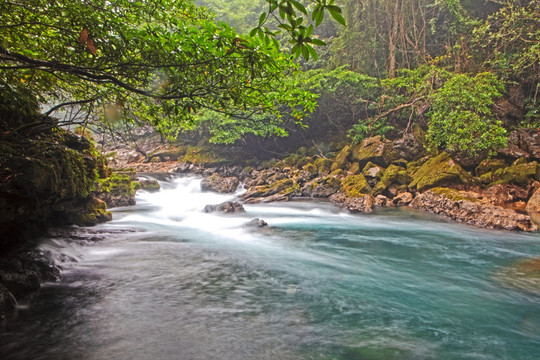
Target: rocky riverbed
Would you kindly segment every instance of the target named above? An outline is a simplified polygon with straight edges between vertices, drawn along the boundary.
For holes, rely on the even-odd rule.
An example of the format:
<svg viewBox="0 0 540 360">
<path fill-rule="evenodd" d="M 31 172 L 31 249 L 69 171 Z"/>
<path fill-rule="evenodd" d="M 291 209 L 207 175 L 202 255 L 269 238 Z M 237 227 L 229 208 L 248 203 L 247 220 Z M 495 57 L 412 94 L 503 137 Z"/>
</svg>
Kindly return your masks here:
<svg viewBox="0 0 540 360">
<path fill-rule="evenodd" d="M 352 212 L 370 212 L 376 207 L 408 206 L 441 215 L 453 220 L 485 228 L 526 231 L 537 231 L 539 226 L 530 218 L 540 215 L 540 136 L 537 129 L 526 129 L 511 135 L 509 147 L 499 152 L 496 156 L 472 159 L 442 151 L 436 154 L 428 154 L 419 142 L 411 135 L 392 141 L 376 137 L 368 138 L 358 145 L 347 145 L 331 156 L 311 155 L 302 149 L 286 158 L 263 162 L 257 166 L 235 166 L 174 161 L 135 163 L 135 168 L 182 173 L 195 173 L 205 176 L 202 186 L 209 191 L 232 192 L 241 181 L 247 190 L 238 200 L 244 203 L 286 201 L 294 197 L 326 198 Z"/>
</svg>

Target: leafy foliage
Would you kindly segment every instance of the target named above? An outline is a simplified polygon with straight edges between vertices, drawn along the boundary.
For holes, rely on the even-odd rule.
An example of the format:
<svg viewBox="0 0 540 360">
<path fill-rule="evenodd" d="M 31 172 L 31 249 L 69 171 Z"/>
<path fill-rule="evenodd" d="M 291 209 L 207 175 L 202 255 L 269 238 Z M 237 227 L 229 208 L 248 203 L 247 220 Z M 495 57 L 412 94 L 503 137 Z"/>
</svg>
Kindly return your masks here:
<svg viewBox="0 0 540 360">
<path fill-rule="evenodd" d="M 474 76 L 463 74 L 456 74 L 450 77 L 440 89 L 430 95 L 431 109 L 429 117 L 428 140 L 440 147 L 445 147 L 452 151 L 465 151 L 472 156 L 483 150 L 492 150 L 506 146 L 506 131 L 502 126 L 502 122 L 494 117 L 491 107 L 496 99 L 501 96 L 504 87 L 498 78 L 491 73 L 481 73 Z"/>
<path fill-rule="evenodd" d="M 103 118 L 112 123 L 119 120 L 152 124 L 167 135 L 174 136 L 178 129 L 193 127 L 196 120 L 194 115 L 202 109 L 212 110 L 234 118 L 248 118 L 255 115 L 270 114 L 268 118 L 279 117 L 279 108 L 289 107 L 294 114 L 301 117 L 305 106 L 311 107 L 309 94 L 300 92 L 283 79 L 292 74 L 297 67 L 292 58 L 274 42 L 265 38 L 241 36 L 226 23 L 217 23 L 206 10 L 195 6 L 188 0 L 149 0 L 67 1 L 30 0 L 23 2 L 3 2 L 0 6 L 1 21 L 0 32 L 0 82 L 21 84 L 43 104 L 55 104 L 46 115 L 70 104 L 79 118 L 70 117 L 69 121 L 87 122 Z M 292 13 L 288 10 L 283 23 L 291 20 Z M 337 11 L 332 5 L 324 5 L 322 9 Z M 297 9 L 296 2 L 286 2 Z M 293 31 L 291 37 L 301 34 Z"/>
</svg>

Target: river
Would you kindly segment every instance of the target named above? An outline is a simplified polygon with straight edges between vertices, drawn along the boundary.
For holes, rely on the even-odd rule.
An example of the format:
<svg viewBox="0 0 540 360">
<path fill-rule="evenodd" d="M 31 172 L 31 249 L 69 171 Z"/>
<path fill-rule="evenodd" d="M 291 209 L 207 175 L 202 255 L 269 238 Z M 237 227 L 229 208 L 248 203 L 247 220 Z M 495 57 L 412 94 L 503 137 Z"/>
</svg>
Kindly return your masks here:
<svg viewBox="0 0 540 360">
<path fill-rule="evenodd" d="M 500 280 L 501 270 L 521 259 L 540 257 L 540 234 L 492 231 L 454 223 L 409 209 L 382 209 L 367 215 L 349 214 L 324 201 L 302 200 L 281 203 L 245 205 L 246 214 L 222 215 L 202 213 L 203 206 L 230 200 L 234 196 L 201 192 L 199 177 L 172 177 L 161 180 L 162 189 L 156 193 L 138 192 L 136 206 L 113 209 L 114 221 L 91 228 L 73 228 L 65 235 L 44 239 L 41 248 L 63 262 L 62 280 L 57 283 L 47 283 L 28 304 L 21 304 L 16 317 L 5 324 L 0 334 L 0 359 L 11 359 L 96 359 L 385 359 L 540 359 L 540 289 L 520 289 Z M 250 228 L 243 225 L 253 218 L 263 219 L 270 225 L 266 228 Z M 66 236 L 79 240 L 68 242 Z"/>
</svg>

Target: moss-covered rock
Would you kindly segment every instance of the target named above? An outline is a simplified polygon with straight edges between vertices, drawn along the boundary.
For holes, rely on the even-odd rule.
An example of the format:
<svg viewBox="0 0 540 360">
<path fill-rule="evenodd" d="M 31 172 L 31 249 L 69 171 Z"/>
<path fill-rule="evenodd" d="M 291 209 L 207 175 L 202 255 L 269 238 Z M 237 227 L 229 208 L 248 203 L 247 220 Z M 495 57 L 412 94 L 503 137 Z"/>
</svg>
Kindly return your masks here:
<svg viewBox="0 0 540 360">
<path fill-rule="evenodd" d="M 382 194 L 387 188 L 393 184 L 399 185 L 403 185 L 407 184 L 412 180 L 405 168 L 392 164 L 391 163 L 384 172 L 381 178 L 377 183 L 373 189 L 373 194 L 375 195 Z"/>
<path fill-rule="evenodd" d="M 128 175 L 113 173 L 109 178 L 103 179 L 98 179 L 96 186 L 95 193 L 96 197 L 106 202 L 107 206 L 112 207 L 135 205 L 135 184 Z"/>
<path fill-rule="evenodd" d="M 0 138 L 0 200 L 0 248 L 30 238 L 52 224 L 53 220 L 58 214 L 64 217 L 71 211 L 83 213 L 88 211 L 87 206 L 96 177 L 100 173 L 96 150 L 93 144 L 83 137 L 67 134 L 64 130 L 44 130 L 37 135 L 20 136 L 16 134 L 3 134 Z"/>
<path fill-rule="evenodd" d="M 352 153 L 352 149 L 350 145 L 347 145 L 338 153 L 332 165 L 331 170 L 332 171 L 334 171 L 338 169 L 345 169 L 345 167 Z"/>
<path fill-rule="evenodd" d="M 332 161 L 328 159 L 324 158 L 319 158 L 315 160 L 313 164 L 317 170 L 319 175 L 322 176 L 327 175 L 330 173 L 332 165 Z"/>
<path fill-rule="evenodd" d="M 300 186 L 292 179 L 287 178 L 285 179 L 279 180 L 270 184 L 257 186 L 250 188 L 246 193 L 242 195 L 242 199 L 247 202 L 267 201 L 274 200 L 286 200 L 295 193 L 299 192 Z"/>
<path fill-rule="evenodd" d="M 379 136 L 376 136 L 364 139 L 359 145 L 355 146 L 352 150 L 352 160 L 359 162 L 361 167 L 365 166 L 369 161 L 382 166 L 386 166 L 385 154 L 385 150 L 386 142 Z"/>
<path fill-rule="evenodd" d="M 475 172 L 475 176 L 479 177 L 487 173 L 496 171 L 496 170 L 507 167 L 508 165 L 505 160 L 501 159 L 485 159 L 476 167 Z"/>
<path fill-rule="evenodd" d="M 484 180 L 492 180 L 489 187 L 499 184 L 513 184 L 521 186 L 527 186 L 533 179 L 540 180 L 540 165 L 535 161 L 527 163 L 528 162 L 518 162 L 509 167 L 501 168 L 491 173 L 491 178 L 484 176 Z"/>
<path fill-rule="evenodd" d="M 422 190 L 439 186 L 446 186 L 460 184 L 468 184 L 472 183 L 472 177 L 458 164 L 454 161 L 448 153 L 444 152 L 428 160 L 412 174 L 412 180 L 408 187 L 412 189 Z"/>
<path fill-rule="evenodd" d="M 339 191 L 341 187 L 341 180 L 334 176 L 325 176 L 327 177 L 318 178 L 306 184 L 302 189 L 302 196 L 312 197 L 319 198 L 325 198 Z"/>
<path fill-rule="evenodd" d="M 361 174 L 357 175 L 351 175 L 342 180 L 341 185 L 341 190 L 346 196 L 351 198 L 358 197 L 362 197 L 366 195 L 366 194 L 370 194 L 372 190 L 365 177 Z"/>
<path fill-rule="evenodd" d="M 371 162 L 368 162 L 365 166 L 362 171 L 362 174 L 367 178 L 372 178 L 378 180 L 381 178 L 385 170 L 384 168 Z"/>
<path fill-rule="evenodd" d="M 141 180 L 137 182 L 134 183 L 134 189 L 135 191 L 139 190 L 143 190 L 149 192 L 155 192 L 159 191 L 161 187 L 160 186 L 159 182 L 156 180 L 150 179 L 148 180 Z"/>
<path fill-rule="evenodd" d="M 302 167 L 302 169 L 310 174 L 310 176 L 316 177 L 314 176 L 318 175 L 318 170 L 316 166 L 312 163 L 308 163 Z"/>
<path fill-rule="evenodd" d="M 353 175 L 359 174 L 360 172 L 360 164 L 357 162 L 353 162 L 348 170 L 349 173 Z"/>
</svg>

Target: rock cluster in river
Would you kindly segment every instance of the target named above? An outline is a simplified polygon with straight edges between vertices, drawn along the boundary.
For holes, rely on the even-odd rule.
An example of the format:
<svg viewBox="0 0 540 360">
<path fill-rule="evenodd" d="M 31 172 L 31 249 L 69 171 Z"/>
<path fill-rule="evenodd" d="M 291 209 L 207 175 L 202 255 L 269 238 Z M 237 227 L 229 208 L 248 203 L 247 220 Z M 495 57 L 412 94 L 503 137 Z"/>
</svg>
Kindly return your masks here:
<svg viewBox="0 0 540 360">
<path fill-rule="evenodd" d="M 441 215 L 454 220 L 486 228 L 511 230 L 534 231 L 538 229 L 527 212 L 540 215 L 540 167 L 536 153 L 538 137 L 529 136 L 527 145 L 530 150 L 527 156 L 513 160 L 506 156 L 480 160 L 473 166 L 469 162 L 465 168 L 450 153 L 444 152 L 429 157 L 413 135 L 408 135 L 396 141 L 385 140 L 377 136 L 366 139 L 360 144 L 345 146 L 332 157 L 308 157 L 294 154 L 282 160 L 273 162 L 269 166 L 235 172 L 236 177 L 244 183 L 247 190 L 238 200 L 247 203 L 286 201 L 294 197 L 315 197 L 326 198 L 352 212 L 370 213 L 377 206 L 409 206 Z M 213 174 L 202 182 L 212 184 L 213 189 L 227 188 L 231 178 L 230 168 L 226 168 L 227 178 Z"/>
</svg>

